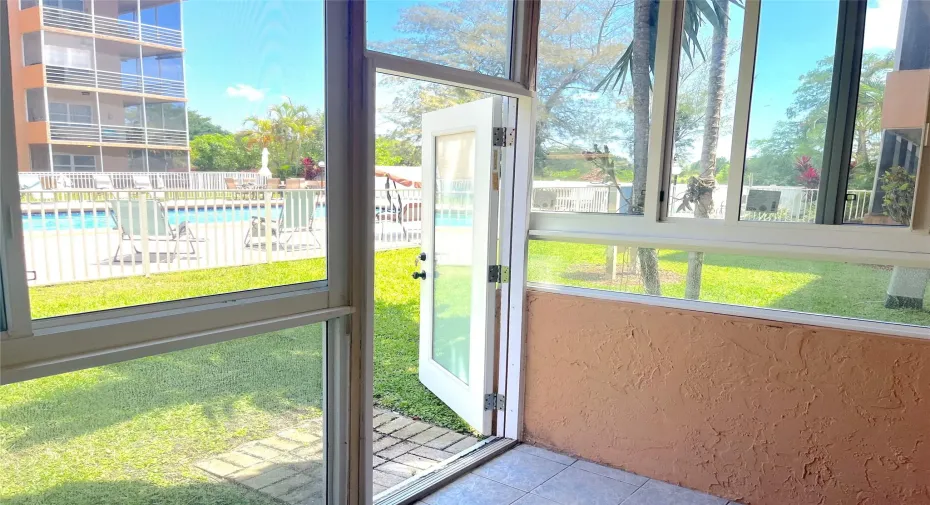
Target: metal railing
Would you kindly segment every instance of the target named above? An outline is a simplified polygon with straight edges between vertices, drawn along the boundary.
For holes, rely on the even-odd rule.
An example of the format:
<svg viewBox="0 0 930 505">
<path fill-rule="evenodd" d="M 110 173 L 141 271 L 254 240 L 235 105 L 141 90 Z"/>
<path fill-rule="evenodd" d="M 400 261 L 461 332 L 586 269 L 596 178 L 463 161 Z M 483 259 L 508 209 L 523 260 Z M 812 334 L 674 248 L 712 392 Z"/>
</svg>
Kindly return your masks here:
<svg viewBox="0 0 930 505">
<path fill-rule="evenodd" d="M 145 144 L 145 128 L 133 126 L 101 125 L 102 142 L 141 144 Z"/>
<path fill-rule="evenodd" d="M 185 82 L 176 80 L 108 71 L 49 65 L 46 69 L 46 79 L 49 84 L 57 84 L 90 87 L 139 93 L 145 93 L 171 97 L 183 98 L 185 94 Z"/>
<path fill-rule="evenodd" d="M 188 145 L 188 135 L 185 131 L 121 125 L 102 125 L 86 123 L 56 122 L 49 122 L 50 138 L 53 140 L 122 143 L 159 146 L 173 146 L 184 147 Z"/>
<path fill-rule="evenodd" d="M 53 140 L 100 142 L 100 130 L 97 124 L 82 123 L 60 122 L 53 121 L 49 123 L 50 138 Z"/>
<path fill-rule="evenodd" d="M 141 37 L 144 42 L 154 43 L 164 45 L 175 47 L 183 47 L 183 41 L 182 34 L 179 30 L 141 23 Z"/>
<path fill-rule="evenodd" d="M 225 268 L 324 257 L 326 249 L 326 198 L 324 189 L 234 190 L 207 191 L 177 190 L 40 190 L 23 189 L 21 193 L 22 220 L 27 270 L 36 277 L 33 283 L 40 285 L 212 268 Z M 376 196 L 376 248 L 417 247 L 421 238 L 420 190 L 376 190 Z"/>
<path fill-rule="evenodd" d="M 152 94 L 175 97 L 185 97 L 185 86 L 183 81 L 155 77 L 143 76 L 143 92 Z"/>
<path fill-rule="evenodd" d="M 814 215 L 820 190 L 790 186 L 747 186 L 742 189 L 741 220 L 795 222 L 814 222 Z M 532 196 L 532 209 L 539 211 L 607 213 L 611 192 L 617 191 L 613 186 L 581 183 L 546 181 L 535 181 Z M 859 222 L 869 211 L 872 194 L 871 190 L 849 190 L 844 213 L 844 222 Z M 780 193 L 779 205 L 777 209 L 769 212 L 747 211 L 745 207 L 749 190 L 776 191 Z M 687 184 L 678 184 L 671 187 L 669 217 L 693 217 L 693 210 L 679 209 L 682 195 L 687 191 Z M 718 185 L 714 190 L 713 198 L 715 205 L 710 217 L 723 218 L 726 208 L 727 185 Z M 626 183 L 621 185 L 622 190 L 630 191 L 633 185 Z M 620 203 L 621 212 L 624 204 Z M 622 202 L 623 198 L 617 198 Z"/>
<path fill-rule="evenodd" d="M 137 186 L 134 181 L 147 177 L 149 186 L 158 189 L 203 190 L 227 190 L 227 178 L 238 188 L 264 188 L 267 183 L 267 178 L 251 172 L 155 172 L 107 172 L 76 173 L 72 172 L 32 172 L 20 174 L 20 187 L 31 186 L 33 178 L 38 177 L 43 189 L 81 188 L 92 189 L 97 187 L 97 179 L 107 182 L 115 189 L 133 188 Z"/>
<path fill-rule="evenodd" d="M 183 37 L 180 30 L 126 20 L 91 14 L 75 10 L 42 6 L 42 21 L 44 26 L 60 28 L 133 40 L 179 48 L 183 48 Z"/>
<path fill-rule="evenodd" d="M 146 143 L 149 145 L 176 146 L 188 146 L 188 132 L 181 130 L 160 129 L 150 128 L 146 128 Z"/>
</svg>

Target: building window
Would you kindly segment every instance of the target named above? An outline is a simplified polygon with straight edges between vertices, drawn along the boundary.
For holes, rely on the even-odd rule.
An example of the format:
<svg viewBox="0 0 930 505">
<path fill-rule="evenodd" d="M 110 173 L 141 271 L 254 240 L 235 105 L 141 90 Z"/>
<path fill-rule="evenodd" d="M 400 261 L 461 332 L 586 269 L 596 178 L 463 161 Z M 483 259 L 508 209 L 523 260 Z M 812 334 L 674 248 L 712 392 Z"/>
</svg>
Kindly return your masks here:
<svg viewBox="0 0 930 505">
<path fill-rule="evenodd" d="M 49 116 L 51 121 L 56 122 L 63 122 L 89 124 L 93 124 L 93 111 L 90 105 L 50 102 L 49 105 Z"/>
<path fill-rule="evenodd" d="M 53 154 L 53 170 L 57 172 L 92 172 L 96 171 L 96 156 L 90 155 Z"/>
</svg>

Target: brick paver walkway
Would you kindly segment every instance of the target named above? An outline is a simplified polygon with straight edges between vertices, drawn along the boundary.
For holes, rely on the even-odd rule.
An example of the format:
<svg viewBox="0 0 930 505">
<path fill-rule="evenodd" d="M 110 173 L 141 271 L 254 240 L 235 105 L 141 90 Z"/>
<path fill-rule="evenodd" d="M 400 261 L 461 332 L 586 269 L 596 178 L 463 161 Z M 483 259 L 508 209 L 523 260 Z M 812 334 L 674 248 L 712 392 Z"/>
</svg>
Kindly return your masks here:
<svg viewBox="0 0 930 505">
<path fill-rule="evenodd" d="M 270 437 L 245 443 L 231 451 L 197 463 L 197 467 L 216 477 L 234 482 L 255 490 L 287 504 L 322 504 L 325 479 L 323 463 L 322 419 L 315 419 L 281 431 Z M 378 494 L 412 476 L 430 469 L 439 462 L 477 443 L 479 439 L 454 432 L 392 412 L 374 409 L 373 473 L 374 493 Z"/>
</svg>

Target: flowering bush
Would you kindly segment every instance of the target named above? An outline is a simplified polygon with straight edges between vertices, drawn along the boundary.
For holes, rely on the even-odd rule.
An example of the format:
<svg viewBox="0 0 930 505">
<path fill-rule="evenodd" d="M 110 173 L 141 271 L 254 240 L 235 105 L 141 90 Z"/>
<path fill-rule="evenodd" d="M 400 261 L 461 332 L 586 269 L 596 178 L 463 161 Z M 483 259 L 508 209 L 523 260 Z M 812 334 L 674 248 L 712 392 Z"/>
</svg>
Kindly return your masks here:
<svg viewBox="0 0 930 505">
<path fill-rule="evenodd" d="M 811 157 L 805 155 L 800 157 L 795 161 L 795 166 L 798 172 L 798 182 L 809 189 L 815 189 L 820 187 L 820 172 L 811 164 Z"/>
<path fill-rule="evenodd" d="M 310 181 L 315 179 L 321 175 L 323 171 L 321 167 L 310 157 L 306 157 L 302 159 L 302 164 L 304 168 L 304 179 Z"/>
</svg>

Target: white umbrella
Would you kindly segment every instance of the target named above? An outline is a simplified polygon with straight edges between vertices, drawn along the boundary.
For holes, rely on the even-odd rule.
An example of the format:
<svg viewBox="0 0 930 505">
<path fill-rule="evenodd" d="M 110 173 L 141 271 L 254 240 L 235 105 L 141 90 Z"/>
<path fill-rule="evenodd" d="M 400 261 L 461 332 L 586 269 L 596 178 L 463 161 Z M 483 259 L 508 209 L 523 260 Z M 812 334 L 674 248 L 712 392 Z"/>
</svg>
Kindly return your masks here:
<svg viewBox="0 0 930 505">
<path fill-rule="evenodd" d="M 262 164 L 261 168 L 258 173 L 261 176 L 271 178 L 272 174 L 268 167 L 269 153 L 268 148 L 263 148 L 261 156 Z"/>
</svg>

